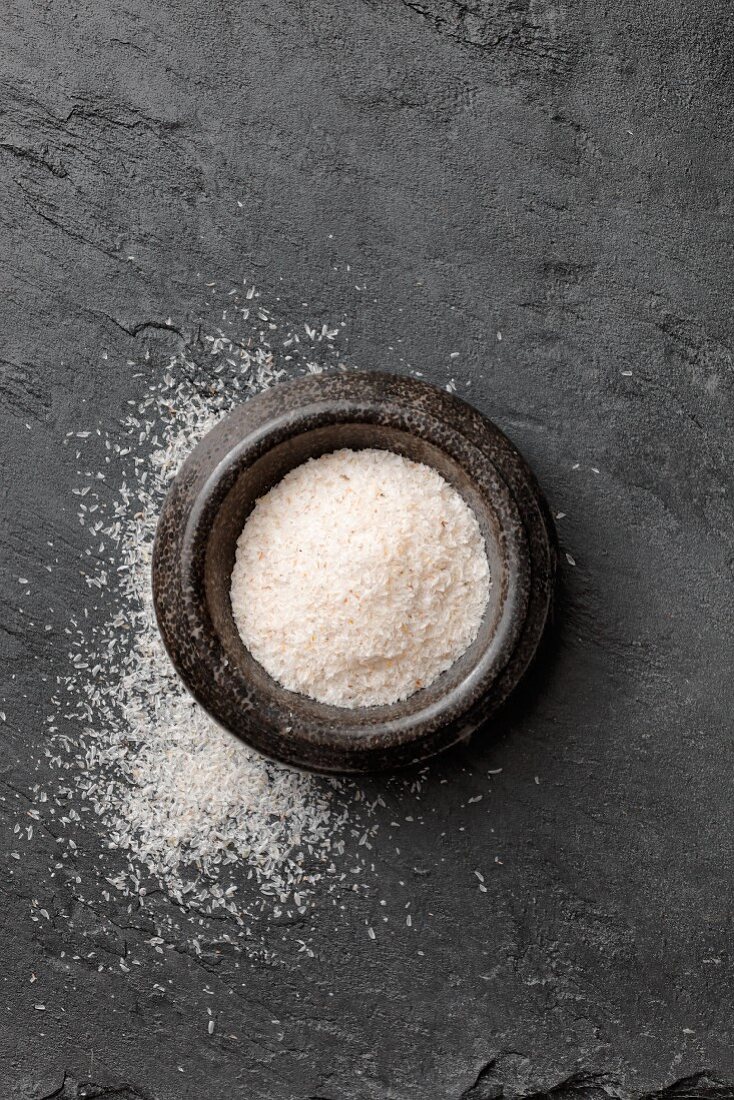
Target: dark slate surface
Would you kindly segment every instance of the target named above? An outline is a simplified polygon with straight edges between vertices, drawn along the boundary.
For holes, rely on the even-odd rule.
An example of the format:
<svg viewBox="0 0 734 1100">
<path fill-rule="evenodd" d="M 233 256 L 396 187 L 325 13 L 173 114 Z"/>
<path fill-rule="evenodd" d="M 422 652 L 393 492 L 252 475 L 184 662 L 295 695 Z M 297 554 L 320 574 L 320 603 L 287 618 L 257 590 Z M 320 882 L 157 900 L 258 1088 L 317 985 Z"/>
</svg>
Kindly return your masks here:
<svg viewBox="0 0 734 1100">
<path fill-rule="evenodd" d="M 60 438 L 83 423 L 113 424 L 141 389 L 126 362 L 151 350 L 150 375 L 198 329 L 211 279 L 225 287 L 250 272 L 291 314 L 348 318 L 348 356 L 359 365 L 404 369 L 401 357 L 439 383 L 450 377 L 506 430 L 531 460 L 561 520 L 561 539 L 577 563 L 565 569 L 563 618 L 540 678 L 488 736 L 433 768 L 418 819 L 375 847 L 380 892 L 396 909 L 412 898 L 418 934 L 396 922 L 373 942 L 365 936 L 366 898 L 314 918 L 315 960 L 298 954 L 288 927 L 271 932 L 279 963 L 229 959 L 216 967 L 182 951 L 166 956 L 167 995 L 151 992 L 151 974 L 99 972 L 86 953 L 111 930 L 134 948 L 144 935 L 119 900 L 101 914 L 49 879 L 55 842 L 42 828 L 2 880 L 3 951 L 0 1092 L 13 1100 L 102 1096 L 156 1100 L 481 1100 L 543 1093 L 568 1098 L 733 1095 L 731 919 L 732 409 L 731 302 L 731 9 L 728 1 L 559 5 L 543 0 L 338 0 L 98 4 L 87 0 L 10 0 L 3 11 L 0 108 L 2 579 L 2 832 L 5 851 L 33 782 L 51 782 L 38 761 L 50 678 L 66 669 L 64 625 L 83 603 L 78 556 L 85 545 L 70 496 L 77 463 Z M 46 900 L 52 921 L 31 921 L 33 898 Z M 55 540 L 59 566 L 46 574 L 46 537 Z M 466 804 L 500 766 L 490 797 Z M 487 869 L 488 893 L 477 891 L 474 867 Z M 19 597 L 18 574 L 31 578 L 31 595 Z M 52 614 L 53 633 L 27 626 Z M 209 1038 L 206 1007 L 220 1022 Z"/>
</svg>

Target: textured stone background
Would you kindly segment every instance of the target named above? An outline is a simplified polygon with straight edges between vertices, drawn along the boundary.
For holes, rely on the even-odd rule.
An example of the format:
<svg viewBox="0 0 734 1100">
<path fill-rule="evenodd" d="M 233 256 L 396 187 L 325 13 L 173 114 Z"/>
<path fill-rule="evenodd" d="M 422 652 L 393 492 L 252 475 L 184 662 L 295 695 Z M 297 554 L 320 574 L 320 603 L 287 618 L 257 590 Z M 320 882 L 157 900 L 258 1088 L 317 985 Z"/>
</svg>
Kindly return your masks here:
<svg viewBox="0 0 734 1100">
<path fill-rule="evenodd" d="M 732 933 L 731 713 L 734 418 L 731 321 L 731 7 L 728 0 L 590 4 L 521 0 L 201 0 L 173 3 L 5 0 L 0 48 L 1 588 L 2 736 L 0 824 L 5 850 L 41 751 L 48 678 L 65 669 L 64 623 L 83 602 L 77 560 L 83 543 L 69 495 L 77 464 L 60 439 L 81 424 L 114 422 L 141 390 L 125 360 L 151 352 L 150 373 L 195 332 L 206 307 L 205 280 L 229 284 L 250 273 L 293 314 L 307 300 L 309 318 L 348 318 L 348 355 L 356 364 L 404 369 L 405 361 L 465 393 L 507 431 L 533 463 L 561 521 L 561 537 L 577 566 L 564 568 L 563 616 L 543 669 L 488 735 L 434 767 L 423 804 L 428 822 L 403 823 L 399 854 L 387 843 L 379 852 L 382 896 L 413 898 L 420 934 L 402 927 L 369 941 L 361 899 L 312 928 L 318 958 L 309 961 L 285 944 L 280 966 L 241 958 L 238 972 L 176 952 L 166 962 L 170 994 L 153 995 L 148 974 L 114 974 L 71 961 L 114 915 L 85 913 L 71 887 L 54 902 L 75 918 L 39 925 L 28 918 L 33 897 L 48 896 L 53 839 L 41 831 L 3 880 L 0 1093 L 11 1100 L 108 1096 L 124 1100 L 491 1100 L 552 1091 L 555 1100 L 640 1097 L 666 1088 L 672 1097 L 734 1096 Z M 489 768 L 501 768 L 488 803 L 468 804 Z M 51 576 L 43 570 L 46 537 L 55 539 L 61 563 Z M 58 628 L 46 635 L 26 623 L 49 613 Z M 205 1008 L 214 1006 L 222 1025 L 208 1037 Z M 478 893 L 472 868 L 487 869 L 488 894 Z M 34 580 L 21 609 L 17 574 Z M 141 935 L 117 916 L 120 940 Z"/>
</svg>

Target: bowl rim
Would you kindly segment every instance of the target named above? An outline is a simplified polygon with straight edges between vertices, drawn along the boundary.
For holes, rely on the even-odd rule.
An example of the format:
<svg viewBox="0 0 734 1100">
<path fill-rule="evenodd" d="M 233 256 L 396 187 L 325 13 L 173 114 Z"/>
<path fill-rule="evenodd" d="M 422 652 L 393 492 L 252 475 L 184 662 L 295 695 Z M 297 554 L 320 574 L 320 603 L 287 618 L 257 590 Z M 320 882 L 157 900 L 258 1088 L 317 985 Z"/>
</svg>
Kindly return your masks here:
<svg viewBox="0 0 734 1100">
<path fill-rule="evenodd" d="M 380 707 L 344 708 L 321 703 L 273 684 L 268 685 L 275 694 L 286 693 L 286 707 L 278 706 L 282 722 L 287 722 L 292 706 L 297 705 L 316 721 L 323 720 L 316 730 L 303 726 L 301 736 L 338 750 L 346 741 L 352 746 L 368 737 L 372 749 L 385 748 L 395 740 L 408 741 L 414 738 L 416 724 L 440 721 L 457 701 L 479 693 L 494 680 L 506 663 L 518 636 L 525 607 L 528 568 L 527 549 L 517 510 L 505 486 L 494 478 L 492 507 L 504 542 L 503 577 L 495 577 L 494 588 L 506 581 L 505 595 L 496 627 L 486 648 L 478 652 L 478 659 L 461 681 L 426 705 L 422 705 L 432 685 L 402 701 Z M 184 537 L 184 545 L 207 541 L 212 509 L 224 503 L 221 486 L 251 466 L 252 440 L 247 438 L 233 448 L 212 473 L 193 503 Z M 304 434 L 301 419 L 290 417 L 271 420 L 269 437 L 279 437 L 281 446 Z M 233 681 L 247 674 L 237 666 L 237 657 L 223 641 L 215 626 L 215 636 L 212 641 L 218 659 L 228 658 Z M 325 403 L 319 407 L 320 418 L 334 416 L 333 426 L 352 426 L 363 421 L 344 420 Z M 200 601 L 185 603 L 191 629 L 196 631 L 202 615 Z M 191 560 L 188 555 L 183 559 L 184 571 L 182 581 L 187 590 L 194 590 L 199 579 L 186 567 Z M 498 514 L 500 500 L 515 522 L 514 528 L 502 522 Z M 312 405 L 307 414 L 312 417 L 316 411 Z M 379 715 L 379 726 L 375 728 L 374 719 Z"/>
<path fill-rule="evenodd" d="M 338 371 L 305 377 L 276 386 L 236 407 L 197 444 L 176 475 L 161 510 L 154 546 L 152 568 L 154 607 L 165 646 L 186 687 L 216 721 L 267 756 L 317 771 L 367 771 L 416 762 L 468 735 L 502 701 L 522 675 L 536 649 L 550 610 L 555 569 L 555 533 L 548 509 L 528 465 L 500 429 L 470 405 L 422 380 L 379 372 Z M 304 442 L 308 433 L 357 425 L 411 434 L 462 470 L 498 521 L 507 582 L 497 627 L 458 681 L 447 691 L 431 693 L 431 685 L 403 701 L 383 707 L 350 709 L 324 705 L 281 687 L 264 672 L 254 679 L 223 640 L 211 617 L 205 576 L 209 540 L 219 510 L 244 473 L 291 441 Z M 437 684 L 451 674 L 463 658 L 433 683 Z"/>
</svg>

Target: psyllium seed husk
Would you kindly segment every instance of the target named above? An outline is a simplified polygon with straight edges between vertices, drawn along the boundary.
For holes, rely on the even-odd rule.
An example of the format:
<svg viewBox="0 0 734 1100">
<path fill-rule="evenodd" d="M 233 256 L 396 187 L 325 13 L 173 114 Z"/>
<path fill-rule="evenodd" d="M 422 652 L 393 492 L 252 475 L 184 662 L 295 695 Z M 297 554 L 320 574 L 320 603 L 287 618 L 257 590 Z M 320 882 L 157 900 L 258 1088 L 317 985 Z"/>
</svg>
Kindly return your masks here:
<svg viewBox="0 0 734 1100">
<path fill-rule="evenodd" d="M 490 581 L 486 549 L 476 517 L 459 493 L 433 468 L 388 450 L 340 450 L 311 460 L 292 471 L 256 504 L 239 539 L 231 587 L 232 608 L 241 636 L 255 659 L 283 686 L 328 704 L 351 708 L 394 703 L 429 685 L 461 656 L 476 638 L 488 601 Z"/>
</svg>

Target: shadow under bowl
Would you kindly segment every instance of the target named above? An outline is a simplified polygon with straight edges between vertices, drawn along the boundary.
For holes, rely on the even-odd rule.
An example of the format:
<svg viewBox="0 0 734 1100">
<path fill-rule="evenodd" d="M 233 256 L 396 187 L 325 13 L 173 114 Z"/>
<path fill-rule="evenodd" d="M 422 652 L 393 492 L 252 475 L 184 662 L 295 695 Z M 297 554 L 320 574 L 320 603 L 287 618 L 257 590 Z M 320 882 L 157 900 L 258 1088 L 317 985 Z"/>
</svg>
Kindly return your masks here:
<svg viewBox="0 0 734 1100">
<path fill-rule="evenodd" d="M 266 755 L 298 767 L 328 772 L 365 772 L 414 764 L 470 735 L 510 693 L 528 666 L 538 646 L 551 610 L 557 558 L 556 536 L 547 504 L 527 463 L 498 428 L 467 403 L 420 380 L 380 373 L 353 372 L 311 376 L 273 388 L 239 406 L 204 437 L 179 470 L 162 508 L 153 553 L 153 596 L 160 630 L 173 663 L 189 690 L 217 722 Z M 349 709 L 323 704 L 281 687 L 248 652 L 237 630 L 229 599 L 237 540 L 256 501 L 292 469 L 311 458 L 339 449 L 384 448 L 433 467 L 459 492 L 476 515 L 485 540 L 491 576 L 490 599 L 476 640 L 448 671 L 407 699 L 387 706 Z"/>
</svg>

